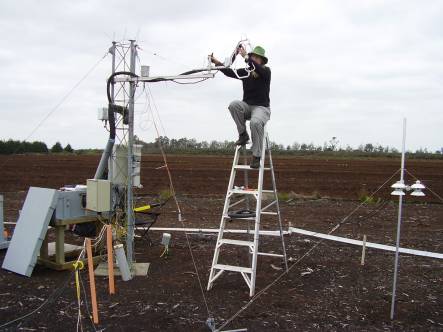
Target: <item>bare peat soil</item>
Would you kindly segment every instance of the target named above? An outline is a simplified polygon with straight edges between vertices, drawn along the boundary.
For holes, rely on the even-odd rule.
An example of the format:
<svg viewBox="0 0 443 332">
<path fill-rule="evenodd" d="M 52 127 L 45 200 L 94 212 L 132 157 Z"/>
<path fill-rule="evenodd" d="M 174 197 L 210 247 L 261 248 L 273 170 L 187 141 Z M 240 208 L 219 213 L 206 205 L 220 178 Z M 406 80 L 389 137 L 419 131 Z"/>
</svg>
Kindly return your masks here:
<svg viewBox="0 0 443 332">
<path fill-rule="evenodd" d="M 216 239 L 215 235 L 173 233 L 169 257 L 161 258 L 160 231 L 151 232 L 152 246 L 140 238 L 135 241 L 136 261 L 151 263 L 147 277 L 136 277 L 128 282 L 116 281 L 117 295 L 107 295 L 107 278 L 96 277 L 100 322 L 95 329 L 107 331 L 210 331 L 205 325 L 207 317 L 214 317 L 217 326 L 239 313 L 225 329 L 246 328 L 250 331 L 337 330 L 385 331 L 383 330 L 443 331 L 443 262 L 438 259 L 401 255 L 398 284 L 396 321 L 389 320 L 394 253 L 371 249 L 367 249 L 365 266 L 360 265 L 361 247 L 354 246 L 293 234 L 285 236 L 290 271 L 285 275 L 281 258 L 259 256 L 257 280 L 257 293 L 274 283 L 250 304 L 248 289 L 241 275 L 225 272 L 210 291 L 205 291 Z M 375 194 L 379 201 L 359 207 L 359 198 L 377 189 L 398 169 L 398 160 L 360 159 L 356 160 L 277 157 L 275 163 L 279 192 L 296 194 L 281 202 L 284 229 L 292 226 L 327 234 L 338 222 L 343 224 L 332 234 L 360 240 L 365 233 L 369 241 L 391 245 L 395 244 L 397 204 L 389 198 L 390 188 L 384 187 Z M 71 331 L 76 329 L 78 308 L 72 272 L 58 272 L 37 265 L 30 279 L 0 269 L 0 325 L 31 312 L 49 300 L 47 304 L 25 319 L 0 329 L 15 331 Z M 186 227 L 218 228 L 232 156 L 170 156 L 169 161 Z M 3 175 L 0 180 L 0 193 L 5 196 L 5 216 L 7 222 L 15 222 L 29 185 L 57 188 L 67 184 L 83 183 L 93 175 L 99 156 L 23 156 L 12 156 L 2 169 Z M 443 206 L 438 198 L 427 191 L 428 197 L 421 202 L 407 199 L 404 209 L 401 246 L 436 252 L 443 252 Z M 168 187 L 167 178 L 159 156 L 148 156 L 143 158 L 142 181 L 145 187 L 138 192 L 139 202 L 149 202 L 162 190 Z M 436 161 L 407 161 L 408 170 L 422 180 L 437 194 L 443 193 L 443 163 Z M 162 212 L 156 227 L 181 227 L 174 202 L 170 200 Z M 225 263 L 248 265 L 248 253 L 229 246 L 221 255 Z M 81 274 L 89 305 L 82 305 L 82 323 L 84 331 L 93 331 L 86 308 L 90 308 L 87 272 L 83 270 Z M 279 237 L 261 236 L 259 251 L 281 253 Z M 276 221 L 269 217 L 262 222 L 262 229 L 277 230 Z M 229 227 L 246 229 L 246 222 L 231 222 Z M 83 239 L 68 234 L 69 242 L 81 243 Z M 201 282 L 201 289 L 190 252 L 190 245 Z M 6 254 L 3 249 L 0 253 L 0 263 Z M 396 175 L 388 184 L 398 180 Z"/>
</svg>

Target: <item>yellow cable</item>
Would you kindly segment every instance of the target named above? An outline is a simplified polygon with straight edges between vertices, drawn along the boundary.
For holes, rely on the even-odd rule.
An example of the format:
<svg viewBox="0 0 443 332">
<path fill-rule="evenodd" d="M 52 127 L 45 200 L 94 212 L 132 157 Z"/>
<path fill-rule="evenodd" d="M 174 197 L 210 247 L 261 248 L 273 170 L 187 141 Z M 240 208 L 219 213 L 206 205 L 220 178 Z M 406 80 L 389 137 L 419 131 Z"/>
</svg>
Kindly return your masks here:
<svg viewBox="0 0 443 332">
<path fill-rule="evenodd" d="M 135 213 L 136 212 L 143 212 L 147 211 L 151 209 L 151 206 L 150 205 L 147 205 L 139 207 L 133 209 Z"/>
<path fill-rule="evenodd" d="M 75 280 L 77 296 L 77 298 L 80 302 L 80 291 L 79 274 L 79 270 L 83 269 L 84 268 L 84 264 L 83 261 L 80 260 L 73 263 L 73 266 L 75 270 Z"/>
</svg>

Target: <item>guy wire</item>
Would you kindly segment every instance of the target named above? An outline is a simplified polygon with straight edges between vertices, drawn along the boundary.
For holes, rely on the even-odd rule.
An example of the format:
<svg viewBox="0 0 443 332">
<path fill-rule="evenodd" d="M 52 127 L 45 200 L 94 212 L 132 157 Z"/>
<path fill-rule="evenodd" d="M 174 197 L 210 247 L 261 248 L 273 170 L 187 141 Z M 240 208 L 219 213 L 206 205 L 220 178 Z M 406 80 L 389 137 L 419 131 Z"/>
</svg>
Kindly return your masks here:
<svg viewBox="0 0 443 332">
<path fill-rule="evenodd" d="M 436 197 L 442 202 L 443 202 L 443 198 L 429 187 L 427 184 L 425 189 L 428 190 Z M 416 180 L 420 180 L 418 178 L 406 169 L 405 170 L 406 172 Z"/>
<path fill-rule="evenodd" d="M 227 320 L 216 330 L 219 331 L 225 327 L 230 323 L 251 305 L 256 300 L 264 293 L 275 284 L 284 276 L 290 272 L 292 268 L 301 262 L 304 258 L 309 256 L 325 239 L 321 239 L 287 269 L 283 272 L 273 281 L 255 295 L 243 306 L 233 315 Z M 360 203 L 360 204 L 332 228 L 327 234 L 329 235 L 336 231 L 340 226 L 344 223 L 358 210 L 363 206 L 367 204 L 367 201 Z M 371 193 L 369 197 L 372 197 L 392 179 L 400 170 L 399 169 L 394 173 L 380 186 L 373 192 Z"/>
<path fill-rule="evenodd" d="M 110 53 L 107 51 L 104 56 L 99 59 L 86 73 L 78 82 L 74 84 L 74 85 L 61 99 L 45 116 L 34 128 L 26 137 L 23 141 L 27 141 L 48 119 L 54 112 L 60 108 L 60 107 L 68 98 L 83 81 L 91 74 L 106 57 Z M 13 155 L 17 153 L 20 147 L 16 147 L 18 148 L 0 165 L 0 169 L 3 168 Z"/>
<path fill-rule="evenodd" d="M 167 171 L 170 183 L 171 189 L 171 193 L 173 196 L 178 210 L 179 216 L 179 220 L 182 224 L 182 227 L 185 228 L 185 225 L 181 214 L 181 210 L 178 202 L 173 184 L 172 178 L 167 162 L 167 158 L 161 143 L 159 139 L 159 146 L 161 153 L 163 157 L 165 167 Z M 185 231 L 185 236 L 187 244 L 190 254 L 194 267 L 201 292 L 206 308 L 208 316 L 212 315 L 211 314 L 204 291 L 201 280 L 200 276 L 195 260 L 189 238 L 187 233 Z M 158 138 L 161 137 L 155 120 L 153 116 L 154 129 L 155 128 Z M 156 106 L 151 93 L 151 96 L 155 108 Z M 152 114 L 152 109 L 150 106 L 150 108 Z M 159 117 L 159 115 L 157 108 L 157 113 Z M 149 87 L 148 90 L 150 92 Z"/>
</svg>

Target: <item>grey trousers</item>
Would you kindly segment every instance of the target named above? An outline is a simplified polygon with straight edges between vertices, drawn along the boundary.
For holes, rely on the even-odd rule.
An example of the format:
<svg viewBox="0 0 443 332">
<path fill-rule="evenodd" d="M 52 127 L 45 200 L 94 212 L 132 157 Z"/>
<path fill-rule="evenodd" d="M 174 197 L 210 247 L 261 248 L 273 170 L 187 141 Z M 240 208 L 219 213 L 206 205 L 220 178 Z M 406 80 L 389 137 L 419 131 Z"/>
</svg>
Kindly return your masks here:
<svg viewBox="0 0 443 332">
<path fill-rule="evenodd" d="M 234 100 L 236 101 L 231 102 L 228 108 L 237 127 L 239 135 L 240 134 L 246 131 L 246 120 L 250 120 L 250 126 L 252 142 L 252 152 L 253 156 L 261 157 L 262 147 L 264 132 L 264 127 L 268 120 L 269 121 L 271 112 L 270 108 L 262 106 L 258 106 L 250 105 L 242 101 Z"/>
</svg>

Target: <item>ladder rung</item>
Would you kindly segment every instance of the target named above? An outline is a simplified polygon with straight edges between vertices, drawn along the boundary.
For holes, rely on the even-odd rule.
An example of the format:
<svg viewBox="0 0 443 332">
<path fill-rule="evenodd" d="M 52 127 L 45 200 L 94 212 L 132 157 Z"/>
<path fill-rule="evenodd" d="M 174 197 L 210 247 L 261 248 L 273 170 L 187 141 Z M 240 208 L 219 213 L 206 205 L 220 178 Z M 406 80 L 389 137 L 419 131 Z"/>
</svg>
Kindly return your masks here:
<svg viewBox="0 0 443 332">
<path fill-rule="evenodd" d="M 257 255 L 265 256 L 280 257 L 285 257 L 281 254 L 268 253 L 262 252 L 257 252 Z"/>
<path fill-rule="evenodd" d="M 256 190 L 252 190 L 236 189 L 231 189 L 230 191 L 231 193 L 240 194 L 244 194 L 257 195 L 258 193 L 258 191 Z"/>
<path fill-rule="evenodd" d="M 223 218 L 227 219 L 236 220 L 254 220 L 257 218 L 253 217 L 249 217 L 239 218 L 232 217 L 228 215 L 224 215 Z"/>
<path fill-rule="evenodd" d="M 240 199 L 240 200 L 229 205 L 229 209 L 241 203 L 246 201 L 246 198 L 244 198 Z"/>
<path fill-rule="evenodd" d="M 252 273 L 252 268 L 243 267 L 237 266 L 228 265 L 220 264 L 215 264 L 213 267 L 214 269 L 230 271 L 237 272 Z"/>
<path fill-rule="evenodd" d="M 249 247 L 254 245 L 254 242 L 250 241 L 239 240 L 231 239 L 221 239 L 220 241 L 219 239 L 219 244 L 227 244 L 243 246 L 249 246 Z"/>
<path fill-rule="evenodd" d="M 259 170 L 259 168 L 251 168 L 250 165 L 235 165 L 234 168 L 237 169 L 255 170 Z M 262 168 L 265 170 L 271 170 L 271 168 L 267 167 Z"/>
<path fill-rule="evenodd" d="M 268 215 L 279 215 L 277 214 L 279 213 L 275 212 L 262 211 L 261 214 Z"/>
<path fill-rule="evenodd" d="M 257 190 L 253 190 L 235 189 L 230 189 L 229 191 L 230 193 L 239 194 L 243 194 L 258 195 L 259 191 Z M 274 193 L 274 191 L 272 190 L 262 190 L 262 193 Z"/>
</svg>

